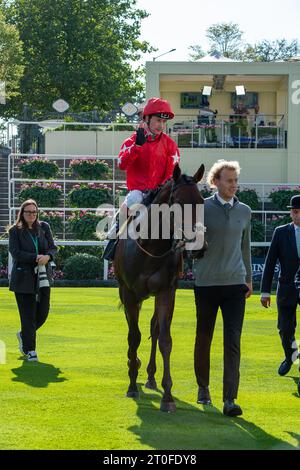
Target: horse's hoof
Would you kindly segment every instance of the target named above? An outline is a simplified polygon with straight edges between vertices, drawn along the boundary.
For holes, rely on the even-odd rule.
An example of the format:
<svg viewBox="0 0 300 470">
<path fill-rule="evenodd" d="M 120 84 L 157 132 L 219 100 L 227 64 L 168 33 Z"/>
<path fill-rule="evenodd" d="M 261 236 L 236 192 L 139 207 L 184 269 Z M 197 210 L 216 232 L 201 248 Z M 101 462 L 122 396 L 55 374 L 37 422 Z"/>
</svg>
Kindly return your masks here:
<svg viewBox="0 0 300 470">
<path fill-rule="evenodd" d="M 126 395 L 126 397 L 131 398 L 139 398 L 139 392 L 137 391 L 128 391 Z"/>
<path fill-rule="evenodd" d="M 176 407 L 175 402 L 164 402 L 162 401 L 161 403 L 160 410 L 164 412 L 174 412 L 176 411 Z"/>
<path fill-rule="evenodd" d="M 155 380 L 148 380 L 146 384 L 145 383 L 145 388 L 152 390 L 157 390 L 157 384 Z"/>
</svg>

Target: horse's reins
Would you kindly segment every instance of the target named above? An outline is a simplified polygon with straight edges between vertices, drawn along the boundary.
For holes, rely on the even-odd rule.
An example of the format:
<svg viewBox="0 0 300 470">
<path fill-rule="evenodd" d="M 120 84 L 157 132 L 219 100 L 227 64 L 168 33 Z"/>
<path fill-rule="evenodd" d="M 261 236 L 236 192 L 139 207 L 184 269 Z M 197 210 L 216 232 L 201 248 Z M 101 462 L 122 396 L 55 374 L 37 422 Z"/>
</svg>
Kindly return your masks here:
<svg viewBox="0 0 300 470">
<path fill-rule="evenodd" d="M 136 239 L 135 241 L 136 243 L 139 248 L 147 255 L 153 258 L 160 259 L 166 256 L 171 253 L 175 253 L 177 250 L 182 249 L 185 244 L 186 239 L 183 229 L 182 232 L 184 236 L 184 238 L 180 240 L 176 243 L 175 244 L 173 239 L 173 246 L 166 252 L 161 255 L 155 255 L 149 252 L 140 245 Z M 169 207 L 172 202 L 173 195 L 175 187 L 175 183 L 172 179 L 170 195 L 169 198 L 168 203 Z M 187 185 L 190 183 L 184 183 L 186 184 L 181 184 L 177 186 L 177 188 L 183 185 Z"/>
</svg>

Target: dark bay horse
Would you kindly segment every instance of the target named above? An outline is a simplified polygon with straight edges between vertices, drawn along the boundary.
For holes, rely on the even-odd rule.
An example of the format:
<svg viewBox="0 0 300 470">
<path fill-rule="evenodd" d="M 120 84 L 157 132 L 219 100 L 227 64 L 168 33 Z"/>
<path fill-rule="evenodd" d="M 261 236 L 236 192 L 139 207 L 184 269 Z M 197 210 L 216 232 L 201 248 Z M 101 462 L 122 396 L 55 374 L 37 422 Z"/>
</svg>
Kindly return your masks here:
<svg viewBox="0 0 300 470">
<path fill-rule="evenodd" d="M 137 351 L 141 340 L 141 335 L 138 324 L 141 305 L 143 301 L 150 296 L 155 296 L 155 310 L 151 322 L 151 336 L 152 344 L 150 360 L 147 368 L 148 378 L 146 388 L 157 389 L 155 378 L 156 366 L 156 354 L 157 340 L 163 359 L 163 373 L 162 386 L 164 390 L 160 410 L 165 411 L 175 411 L 176 407 L 171 393 L 172 383 L 170 371 L 170 355 L 172 347 L 170 328 L 173 314 L 178 275 L 181 267 L 183 250 L 187 241 L 183 230 L 181 239 L 174 239 L 174 224 L 170 221 L 170 236 L 168 240 L 161 236 L 157 239 L 120 239 L 117 245 L 114 260 L 114 271 L 119 284 L 119 296 L 124 307 L 129 330 L 128 335 L 128 373 L 130 380 L 127 397 L 138 398 L 138 391 L 136 381 L 141 363 L 137 355 Z M 193 177 L 182 175 L 180 168 L 176 164 L 172 179 L 166 182 L 157 193 L 152 204 L 185 205 L 189 204 L 192 209 L 192 226 L 196 228 L 196 206 L 205 203 L 196 184 L 202 179 L 204 172 L 203 164 Z M 186 253 L 194 259 L 203 255 L 204 247 L 200 249 Z M 150 207 L 147 207 L 147 217 L 151 219 Z"/>
</svg>

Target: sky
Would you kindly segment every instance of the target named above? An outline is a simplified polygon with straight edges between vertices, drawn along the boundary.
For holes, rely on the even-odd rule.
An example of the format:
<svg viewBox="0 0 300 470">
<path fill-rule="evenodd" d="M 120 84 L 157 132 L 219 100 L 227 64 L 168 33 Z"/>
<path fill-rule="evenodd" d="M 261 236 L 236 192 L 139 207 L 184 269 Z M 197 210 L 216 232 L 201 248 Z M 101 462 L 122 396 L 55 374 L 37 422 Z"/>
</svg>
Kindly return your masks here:
<svg viewBox="0 0 300 470">
<path fill-rule="evenodd" d="M 205 37 L 205 31 L 210 25 L 221 22 L 237 22 L 244 33 L 245 42 L 254 43 L 263 39 L 272 40 L 283 38 L 290 40 L 297 39 L 300 47 L 300 0 L 253 0 L 249 1 L 235 0 L 214 0 L 205 2 L 201 0 L 138 0 L 137 7 L 145 10 L 151 15 L 142 21 L 141 38 L 151 43 L 159 51 L 148 54 L 144 54 L 141 62 L 150 61 L 155 57 L 176 47 L 175 51 L 160 58 L 161 61 L 185 61 L 189 59 L 189 46 L 199 44 L 207 51 L 208 43 Z"/>
</svg>

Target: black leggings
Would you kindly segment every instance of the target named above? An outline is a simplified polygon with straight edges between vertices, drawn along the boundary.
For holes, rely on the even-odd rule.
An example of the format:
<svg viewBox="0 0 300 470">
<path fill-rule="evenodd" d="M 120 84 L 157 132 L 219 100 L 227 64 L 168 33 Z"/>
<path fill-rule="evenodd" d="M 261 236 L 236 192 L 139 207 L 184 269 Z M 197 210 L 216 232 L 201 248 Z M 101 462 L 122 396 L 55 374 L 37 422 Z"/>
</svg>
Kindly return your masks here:
<svg viewBox="0 0 300 470">
<path fill-rule="evenodd" d="M 36 332 L 45 322 L 49 313 L 50 303 L 50 287 L 44 287 L 40 289 L 40 302 L 36 302 L 36 295 L 34 294 L 15 293 L 19 311 L 21 323 L 21 329 L 23 345 L 23 350 L 25 354 L 29 351 L 32 351 L 36 349 Z"/>
</svg>

